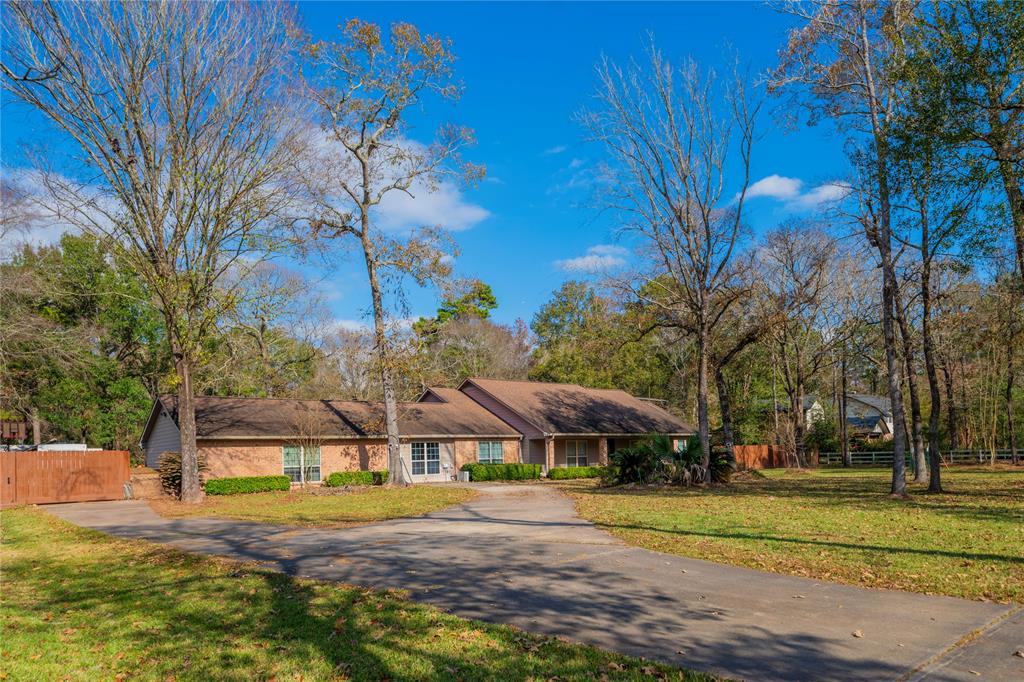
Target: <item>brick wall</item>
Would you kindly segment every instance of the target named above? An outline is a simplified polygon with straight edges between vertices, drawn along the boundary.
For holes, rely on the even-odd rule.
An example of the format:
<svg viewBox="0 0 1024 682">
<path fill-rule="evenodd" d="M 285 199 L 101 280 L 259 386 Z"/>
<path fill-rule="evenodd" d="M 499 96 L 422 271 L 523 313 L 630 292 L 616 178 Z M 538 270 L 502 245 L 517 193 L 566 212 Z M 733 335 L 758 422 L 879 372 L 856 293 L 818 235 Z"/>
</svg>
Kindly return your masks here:
<svg viewBox="0 0 1024 682">
<path fill-rule="evenodd" d="M 283 448 L 287 440 L 239 440 L 228 443 L 212 441 L 199 441 L 198 446 L 207 463 L 206 478 L 239 477 L 277 475 L 283 474 Z M 330 473 L 350 471 L 382 470 L 387 468 L 387 449 L 385 439 L 324 441 L 321 445 L 321 477 L 326 478 Z M 454 445 L 454 466 L 457 471 L 464 463 L 477 461 L 477 438 L 442 441 Z M 519 462 L 519 438 L 500 439 L 503 444 L 504 462 Z"/>
</svg>

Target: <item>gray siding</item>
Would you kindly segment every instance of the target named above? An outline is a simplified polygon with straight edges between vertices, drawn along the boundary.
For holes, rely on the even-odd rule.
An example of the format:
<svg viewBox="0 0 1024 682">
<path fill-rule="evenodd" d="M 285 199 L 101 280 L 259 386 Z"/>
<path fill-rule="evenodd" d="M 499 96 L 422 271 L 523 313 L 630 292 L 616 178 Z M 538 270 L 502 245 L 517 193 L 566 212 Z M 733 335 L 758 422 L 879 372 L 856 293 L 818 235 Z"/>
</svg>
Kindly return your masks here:
<svg viewBox="0 0 1024 682">
<path fill-rule="evenodd" d="M 159 456 L 165 452 L 180 452 L 180 434 L 177 426 L 165 409 L 161 409 L 147 440 L 143 445 L 145 453 L 146 466 L 155 469 L 159 467 Z"/>
<path fill-rule="evenodd" d="M 462 389 L 464 393 L 476 402 L 519 432 L 527 438 L 543 438 L 543 433 L 510 409 L 492 397 L 484 391 L 471 383 L 467 383 Z"/>
</svg>

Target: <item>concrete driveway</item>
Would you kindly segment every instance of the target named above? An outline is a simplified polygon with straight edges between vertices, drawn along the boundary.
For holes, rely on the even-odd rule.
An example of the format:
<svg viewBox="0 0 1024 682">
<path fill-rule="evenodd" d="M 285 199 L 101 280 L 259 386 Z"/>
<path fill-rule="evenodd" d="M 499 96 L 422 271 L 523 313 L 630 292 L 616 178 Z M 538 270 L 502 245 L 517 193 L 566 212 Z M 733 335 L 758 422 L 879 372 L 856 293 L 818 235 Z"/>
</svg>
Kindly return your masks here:
<svg viewBox="0 0 1024 682">
<path fill-rule="evenodd" d="M 186 550 L 256 561 L 294 575 L 370 586 L 407 588 L 416 599 L 432 603 L 461 616 L 501 623 L 738 679 L 765 680 L 1024 679 L 1024 658 L 1013 657 L 1014 650 L 1024 649 L 1024 619 L 1016 608 L 956 599 L 850 587 L 683 558 L 626 546 L 575 515 L 571 501 L 549 486 L 485 485 L 470 503 L 422 517 L 343 529 L 301 529 L 205 518 L 168 520 L 155 515 L 144 502 L 87 503 L 49 506 L 50 511 L 71 522 L 117 535 L 169 543 Z"/>
</svg>

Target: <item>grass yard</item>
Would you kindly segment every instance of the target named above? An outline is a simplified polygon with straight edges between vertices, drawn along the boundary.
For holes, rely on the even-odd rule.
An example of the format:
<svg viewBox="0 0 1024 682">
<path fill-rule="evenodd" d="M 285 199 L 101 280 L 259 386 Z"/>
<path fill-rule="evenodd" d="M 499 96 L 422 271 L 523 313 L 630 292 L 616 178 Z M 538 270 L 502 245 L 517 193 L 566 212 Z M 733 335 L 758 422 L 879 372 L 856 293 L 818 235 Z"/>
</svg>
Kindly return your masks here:
<svg viewBox="0 0 1024 682">
<path fill-rule="evenodd" d="M 699 681 L 712 678 L 549 638 L 527 634 L 513 628 L 465 620 L 406 599 L 397 591 L 379 592 L 296 578 L 233 561 L 192 555 L 142 541 L 119 540 L 67 524 L 37 509 L 23 508 L 2 513 L 3 592 L 0 601 L 0 679 L 9 680 L 346 680 L 459 680 L 589 679 L 603 676 L 619 680 L 662 679 Z"/>
<path fill-rule="evenodd" d="M 210 516 L 309 527 L 341 527 L 402 517 L 417 516 L 468 501 L 476 494 L 468 488 L 456 486 L 417 485 L 408 487 L 370 486 L 358 487 L 336 494 L 324 494 L 296 490 L 222 496 L 206 496 L 205 501 L 198 505 L 188 505 L 166 500 L 150 502 L 153 509 L 162 515 L 171 517 L 194 516 Z"/>
<path fill-rule="evenodd" d="M 934 496 L 912 486 L 912 500 L 898 501 L 887 498 L 891 472 L 879 469 L 793 471 L 765 469 L 764 476 L 745 474 L 728 487 L 687 490 L 663 488 L 601 488 L 590 482 L 567 483 L 562 487 L 574 497 L 580 514 L 631 544 L 663 552 L 763 570 L 863 586 L 956 596 L 977 600 L 1024 601 L 1024 468 L 959 467 L 943 471 L 943 485 L 949 492 Z"/>
</svg>

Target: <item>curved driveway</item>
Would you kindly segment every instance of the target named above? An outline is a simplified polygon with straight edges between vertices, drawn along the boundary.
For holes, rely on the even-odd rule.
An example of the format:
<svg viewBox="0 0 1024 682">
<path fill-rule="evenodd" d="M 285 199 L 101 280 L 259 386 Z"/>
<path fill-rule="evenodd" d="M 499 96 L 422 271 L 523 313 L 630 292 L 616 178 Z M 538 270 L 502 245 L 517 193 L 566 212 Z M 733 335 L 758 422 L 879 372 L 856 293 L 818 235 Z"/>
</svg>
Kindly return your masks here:
<svg viewBox="0 0 1024 682">
<path fill-rule="evenodd" d="M 376 587 L 406 588 L 413 597 L 466 617 L 501 623 L 734 678 L 755 680 L 1024 679 L 1024 659 L 1012 654 L 1024 646 L 1024 618 L 1019 610 L 1000 605 L 890 591 L 870 590 L 710 563 L 626 546 L 575 515 L 571 501 L 548 485 L 480 485 L 480 495 L 469 503 L 422 517 L 342 529 L 301 529 L 208 518 L 164 519 L 154 514 L 145 502 L 81 503 L 46 507 L 64 519 L 116 535 L 169 543 L 186 550 L 256 561 L 294 575 Z M 978 629 L 982 630 L 969 644 L 957 644 Z"/>
</svg>

